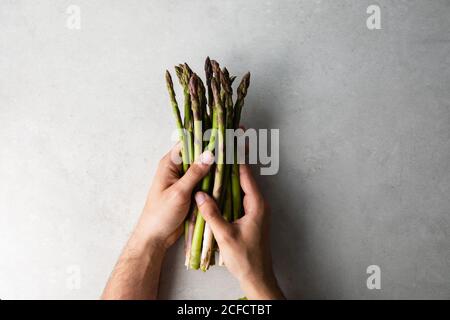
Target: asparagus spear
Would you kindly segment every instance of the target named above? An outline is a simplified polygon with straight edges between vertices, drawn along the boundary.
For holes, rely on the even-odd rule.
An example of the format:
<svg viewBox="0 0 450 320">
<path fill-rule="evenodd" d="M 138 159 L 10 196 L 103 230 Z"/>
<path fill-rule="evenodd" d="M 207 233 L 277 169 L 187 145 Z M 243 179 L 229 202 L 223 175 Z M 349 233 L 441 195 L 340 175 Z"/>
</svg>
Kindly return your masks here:
<svg viewBox="0 0 450 320">
<path fill-rule="evenodd" d="M 186 153 L 189 164 L 193 162 L 194 153 L 193 146 L 193 126 L 190 95 L 188 86 L 190 77 L 192 72 L 189 66 L 186 63 L 175 66 L 175 71 L 179 80 L 179 82 L 183 89 L 184 97 L 184 117 L 185 139 Z M 196 218 L 192 216 L 193 212 L 191 209 L 189 216 L 185 221 L 185 229 L 187 232 L 185 236 L 185 248 L 186 258 L 188 255 L 190 244 L 190 229 L 189 225 L 191 220 Z"/>
<path fill-rule="evenodd" d="M 194 73 L 191 77 L 189 83 L 189 90 L 191 98 L 191 104 L 193 116 L 194 135 L 193 139 L 194 143 L 194 161 L 198 160 L 202 152 L 203 144 L 202 116 L 202 112 L 199 99 L 198 90 L 199 83 L 198 76 Z"/>
<path fill-rule="evenodd" d="M 219 203 L 223 185 L 224 157 L 224 113 L 222 101 L 221 101 L 219 92 L 220 84 L 214 77 L 211 82 L 214 99 L 214 106 L 217 118 L 217 139 L 218 143 L 216 153 L 217 162 L 216 166 L 212 197 Z M 206 271 L 209 267 L 213 250 L 214 238 L 211 230 L 208 224 L 206 224 L 203 236 L 203 245 L 201 255 L 201 266 L 202 271 Z"/>
<path fill-rule="evenodd" d="M 193 269 L 198 269 L 200 266 L 203 232 L 204 234 L 205 221 L 201 214 L 197 214 L 196 219 L 191 247 L 190 262 L 189 266 Z M 213 152 L 215 148 L 217 131 L 217 120 L 216 113 L 214 110 L 212 113 L 212 130 L 209 142 L 207 148 L 209 151 Z M 213 177 L 212 171 L 210 171 L 206 177 L 202 180 L 201 187 L 201 191 L 209 193 Z M 198 210 L 197 206 L 196 208 L 197 212 Z"/>
<path fill-rule="evenodd" d="M 221 98 L 225 106 L 225 129 L 234 129 L 233 108 L 232 89 L 231 85 L 235 77 L 230 78 L 228 70 L 225 67 L 220 73 L 220 78 L 222 85 Z M 224 169 L 224 173 L 223 184 L 225 186 L 222 191 L 219 202 L 219 207 L 221 210 L 224 217 L 227 221 L 231 221 L 232 213 L 231 181 L 231 177 L 230 175 L 232 166 L 226 162 Z M 226 136 L 225 139 L 225 146 L 233 146 L 234 141 L 228 141 Z M 221 255 L 219 255 L 219 265 L 223 265 L 223 260 Z M 225 149 L 225 155 L 228 157 L 226 154 L 229 147 Z"/>
<path fill-rule="evenodd" d="M 224 97 L 226 97 L 222 100 L 225 102 L 226 116 L 226 128 L 233 128 L 233 107 L 232 90 L 231 83 L 232 85 L 232 80 L 229 75 L 228 70 L 224 68 L 220 78 L 222 83 L 222 86 L 224 90 Z"/>
<path fill-rule="evenodd" d="M 224 203 L 223 216 L 226 221 L 230 222 L 232 219 L 232 203 L 231 186 L 231 182 L 230 179 L 228 184 L 226 184 L 225 191 L 225 199 Z"/>
<path fill-rule="evenodd" d="M 220 75 L 221 80 L 223 89 L 221 93 L 222 99 L 225 105 L 226 116 L 225 117 L 225 129 L 234 129 L 233 110 L 233 104 L 232 93 L 231 80 L 229 76 L 228 69 L 224 68 Z M 224 185 L 227 185 L 230 178 L 231 166 L 230 164 L 225 164 L 224 179 Z M 223 208 L 225 199 L 225 188 L 223 188 L 222 195 L 220 201 L 220 208 Z M 227 141 L 226 139 L 225 144 L 227 146 L 232 145 L 233 141 Z"/>
<path fill-rule="evenodd" d="M 173 113 L 175 118 L 177 127 L 179 134 L 179 139 L 182 145 L 181 153 L 182 157 L 183 167 L 183 174 L 187 171 L 189 167 L 189 156 L 188 156 L 183 125 L 175 93 L 173 87 L 173 82 L 170 73 L 166 69 L 166 82 L 168 91 L 172 106 Z"/>
<path fill-rule="evenodd" d="M 231 181 L 232 180 L 228 179 L 228 183 L 225 184 L 225 197 L 223 209 L 223 216 L 226 221 L 230 222 L 232 219 L 233 212 L 232 211 L 232 202 L 231 185 Z M 219 265 L 222 266 L 224 265 L 223 258 L 223 257 L 220 253 L 219 258 Z"/>
<path fill-rule="evenodd" d="M 205 63 L 205 68 L 204 66 L 206 78 L 207 91 L 208 101 L 207 99 L 208 105 L 208 111 L 210 116 L 212 116 L 213 110 L 213 95 L 211 85 L 211 80 L 213 76 L 213 73 L 211 61 L 209 57 L 207 57 Z"/>
<path fill-rule="evenodd" d="M 212 62 L 215 77 L 222 85 L 220 92 L 220 96 L 221 100 L 224 105 L 225 117 L 225 129 L 234 129 L 232 89 L 231 86 L 236 77 L 230 77 L 227 67 L 220 71 L 219 64 L 215 61 Z M 230 194 L 229 203 L 226 203 L 226 191 L 227 187 L 222 188 L 222 192 L 218 201 L 219 207 L 224 215 L 229 215 L 228 220 L 230 222 L 232 213 L 231 184 L 230 186 Z M 231 182 L 230 171 L 231 173 L 231 165 L 224 163 L 223 186 L 228 186 Z M 215 256 L 212 252 L 210 261 L 210 265 L 214 265 Z M 213 239 L 213 252 L 218 249 L 215 242 Z M 223 265 L 222 257 L 219 257 L 219 265 Z M 233 141 L 229 142 L 225 140 L 225 146 L 229 143 L 233 144 Z"/>
<path fill-rule="evenodd" d="M 203 149 L 203 144 L 202 137 L 203 139 L 202 120 L 202 112 L 200 104 L 198 92 L 199 80 L 198 76 L 194 73 L 193 73 L 190 78 L 188 86 L 191 99 L 191 104 L 192 110 L 194 131 L 193 134 L 194 152 L 194 156 L 193 161 L 198 161 Z M 198 211 L 194 203 L 190 210 L 190 212 L 185 224 L 185 230 L 187 230 L 187 235 L 185 238 L 185 264 L 189 269 L 192 242 L 195 226 L 196 219 Z"/>
<path fill-rule="evenodd" d="M 222 102 L 224 110 L 225 128 L 226 130 L 227 126 L 227 117 L 232 116 L 232 109 L 233 105 L 231 103 L 231 112 L 228 111 L 229 101 L 232 101 L 232 92 L 230 78 L 228 70 L 226 68 L 220 69 L 220 65 L 217 61 L 213 60 L 212 63 L 213 73 L 218 82 L 218 86 L 220 94 L 220 98 Z M 210 266 L 215 264 L 215 251 L 217 251 L 217 244 L 213 238 L 212 251 L 210 261 Z M 230 169 L 228 164 L 224 164 L 223 185 L 226 186 Z M 224 203 L 225 195 L 225 188 L 222 188 L 222 191 L 218 201 L 218 206 L 222 211 Z M 226 145 L 226 141 L 224 139 L 224 146 Z M 224 153 L 226 156 L 225 146 L 224 148 Z"/>
<path fill-rule="evenodd" d="M 200 109 L 201 109 L 203 125 L 204 131 L 211 128 L 211 119 L 209 114 L 208 113 L 207 108 L 206 89 L 200 77 L 197 77 L 198 83 L 198 88 L 197 92 L 199 99 Z"/>
<path fill-rule="evenodd" d="M 194 158 L 193 135 L 193 121 L 192 116 L 193 118 L 191 107 L 191 101 L 189 89 L 189 80 L 191 76 L 192 72 L 189 66 L 185 63 L 184 65 L 180 65 L 175 67 L 176 73 L 179 79 L 180 84 L 183 88 L 184 98 L 184 126 L 186 130 L 187 142 L 186 142 L 188 150 L 189 158 L 189 162 L 192 163 Z"/>
<path fill-rule="evenodd" d="M 237 98 L 234 109 L 235 113 L 234 114 L 234 126 L 236 130 L 239 126 L 239 124 L 241 116 L 241 112 L 244 105 L 244 100 L 247 94 L 248 88 L 250 84 L 250 74 L 249 72 L 244 75 L 244 76 L 239 85 L 237 91 Z"/>
<path fill-rule="evenodd" d="M 226 67 L 224 67 L 223 70 L 221 70 L 219 71 L 221 84 L 222 86 L 222 88 L 220 92 L 221 94 L 221 98 L 224 104 L 224 108 L 226 108 L 226 100 L 229 92 L 231 88 L 227 87 L 229 86 L 229 77 L 230 79 L 229 73 Z"/>
<path fill-rule="evenodd" d="M 241 217 L 242 209 L 242 197 L 239 176 L 239 166 L 237 162 L 237 147 L 235 146 L 234 158 L 234 162 L 232 166 L 231 181 L 232 189 L 233 211 L 233 219 L 236 220 Z M 242 109 L 244 105 L 244 101 L 250 82 L 250 73 L 244 74 L 244 76 L 237 90 L 237 98 L 236 103 L 234 109 L 234 128 L 237 129 L 239 125 L 241 114 Z"/>
<path fill-rule="evenodd" d="M 214 60 L 211 60 L 211 65 L 212 67 L 213 77 L 217 80 L 218 90 L 220 94 L 221 76 L 221 71 L 220 66 L 218 62 Z M 214 94 L 214 90 L 211 88 L 213 92 L 213 101 L 215 102 Z M 211 84 L 212 86 L 212 83 Z"/>
</svg>

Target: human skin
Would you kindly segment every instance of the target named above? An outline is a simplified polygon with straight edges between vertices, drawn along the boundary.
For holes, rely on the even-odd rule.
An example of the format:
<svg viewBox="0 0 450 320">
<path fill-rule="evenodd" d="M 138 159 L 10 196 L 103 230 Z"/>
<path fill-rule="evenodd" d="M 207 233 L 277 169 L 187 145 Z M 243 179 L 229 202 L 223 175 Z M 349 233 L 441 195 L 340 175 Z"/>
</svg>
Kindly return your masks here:
<svg viewBox="0 0 450 320">
<path fill-rule="evenodd" d="M 249 300 L 264 299 L 284 299 L 284 295 L 278 285 L 272 266 L 269 236 L 269 218 L 270 208 L 264 199 L 248 165 L 240 164 L 240 182 L 244 195 L 243 200 L 244 216 L 233 223 L 227 222 L 221 214 L 215 201 L 208 194 L 201 192 L 196 192 L 195 199 L 199 210 L 205 220 L 211 227 L 225 265 L 232 275 L 236 277 Z"/>
<path fill-rule="evenodd" d="M 162 263 L 166 252 L 182 234 L 184 220 L 190 208 L 192 194 L 195 187 L 208 172 L 214 159 L 213 155 L 207 151 L 203 153 L 198 163 L 192 164 L 186 174 L 180 175 L 181 167 L 175 159 L 179 159 L 180 146 L 178 144 L 160 161 L 141 216 L 114 268 L 101 297 L 103 299 L 156 299 Z M 273 272 L 268 241 L 268 209 L 247 166 L 241 166 L 241 183 L 245 194 L 244 199 L 245 216 L 233 224 L 228 224 L 220 215 L 213 199 L 206 194 L 196 193 L 196 200 L 201 213 L 210 224 L 216 238 L 227 268 L 239 281 L 241 287 L 249 299 L 273 299 L 284 298 L 278 286 Z"/>
</svg>

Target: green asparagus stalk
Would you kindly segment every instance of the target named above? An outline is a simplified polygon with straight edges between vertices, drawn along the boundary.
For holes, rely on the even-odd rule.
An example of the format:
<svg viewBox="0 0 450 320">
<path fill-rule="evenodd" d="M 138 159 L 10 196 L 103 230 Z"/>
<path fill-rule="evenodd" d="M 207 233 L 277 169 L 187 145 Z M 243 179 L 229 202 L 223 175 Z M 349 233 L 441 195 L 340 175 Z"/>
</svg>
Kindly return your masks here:
<svg viewBox="0 0 450 320">
<path fill-rule="evenodd" d="M 202 152 L 203 144 L 202 116 L 202 112 L 198 92 L 198 88 L 199 84 L 198 77 L 195 73 L 191 77 L 189 83 L 189 88 L 191 99 L 191 104 L 193 116 L 194 136 L 193 135 L 194 147 L 194 161 L 198 160 Z"/>
<path fill-rule="evenodd" d="M 214 106 L 217 118 L 217 140 L 218 142 L 216 152 L 216 157 L 217 161 L 214 180 L 213 191 L 212 195 L 218 204 L 222 193 L 223 184 L 224 162 L 224 129 L 225 131 L 224 122 L 224 111 L 222 102 L 220 98 L 220 84 L 214 77 L 211 82 L 214 99 Z M 203 235 L 203 245 L 201 255 L 201 262 L 200 266 L 202 271 L 206 271 L 209 267 L 213 250 L 214 238 L 211 230 L 208 224 L 206 224 Z"/>
<path fill-rule="evenodd" d="M 189 266 L 193 269 L 199 269 L 200 265 L 202 244 L 205 222 L 201 214 L 197 214 L 191 247 L 190 262 Z M 214 110 L 212 113 L 212 127 L 210 139 L 206 150 L 213 152 L 215 148 L 217 132 L 217 118 Z M 201 187 L 201 191 L 209 194 L 213 178 L 212 170 L 210 171 L 206 177 L 202 180 Z M 198 211 L 198 208 L 195 209 Z"/>
<path fill-rule="evenodd" d="M 227 181 L 230 182 L 226 185 L 225 190 L 225 199 L 224 203 L 223 216 L 226 221 L 230 222 L 232 219 L 232 202 L 231 185 L 231 181 L 229 180 Z"/>
<path fill-rule="evenodd" d="M 221 208 L 223 216 L 227 221 L 231 221 L 232 215 L 232 208 L 231 185 L 231 172 L 232 164 L 228 163 L 228 152 L 230 147 L 234 147 L 233 140 L 229 141 L 226 135 L 225 140 L 226 149 L 225 154 L 227 159 L 224 170 L 224 186 L 220 200 L 220 204 L 219 207 Z M 234 129 L 233 113 L 233 104 L 232 89 L 231 85 L 234 79 L 230 78 L 228 70 L 225 67 L 222 71 L 220 79 L 221 79 L 222 85 L 223 90 L 221 91 L 221 95 L 225 105 L 226 114 L 225 117 L 225 125 L 226 129 Z M 223 259 L 221 254 L 219 254 L 219 265 L 223 265 Z"/>
<path fill-rule="evenodd" d="M 207 57 L 205 61 L 205 66 L 204 66 L 206 78 L 207 91 L 208 101 L 208 111 L 210 115 L 211 116 L 212 116 L 213 110 L 213 95 L 211 85 L 211 80 L 213 76 L 213 73 L 211 61 L 209 57 Z"/>
<path fill-rule="evenodd" d="M 198 88 L 197 93 L 199 98 L 199 102 L 202 115 L 203 127 L 204 131 L 205 131 L 211 128 L 211 119 L 207 109 L 206 89 L 200 77 L 198 77 Z M 205 143 L 205 148 L 207 144 L 208 143 Z"/>
<path fill-rule="evenodd" d="M 231 173 L 231 183 L 232 191 L 233 213 L 233 220 L 237 220 L 241 217 L 242 201 L 242 197 L 240 185 L 239 168 L 239 166 L 236 161 L 234 162 L 232 166 Z"/>
<path fill-rule="evenodd" d="M 230 77 L 227 68 L 223 68 L 223 70 L 220 70 L 220 79 L 222 87 L 220 92 L 221 98 L 224 104 L 224 108 L 226 108 L 226 101 L 228 94 L 229 90 L 228 85 L 229 87 L 229 79 Z"/>
<path fill-rule="evenodd" d="M 244 105 L 244 100 L 247 94 L 248 88 L 250 84 L 250 74 L 249 72 L 244 75 L 244 76 L 239 85 L 237 91 L 237 97 L 234 109 L 234 126 L 236 130 L 239 126 L 241 115 L 242 109 Z"/>
<path fill-rule="evenodd" d="M 193 128 L 193 116 L 191 108 L 191 99 L 189 89 L 189 81 L 192 74 L 192 71 L 186 63 L 175 66 L 175 70 L 181 86 L 182 86 L 184 95 L 184 118 L 185 138 L 185 142 L 189 163 L 193 163 L 194 159 Z M 185 264 L 188 265 L 190 248 L 193 229 L 193 225 L 195 221 L 195 211 L 193 207 L 192 207 L 188 216 L 185 222 L 185 230 L 187 230 L 185 248 L 186 259 Z"/>
<path fill-rule="evenodd" d="M 186 130 L 187 142 L 186 142 L 188 150 L 189 158 L 189 163 L 192 163 L 194 158 L 193 133 L 193 117 L 191 107 L 191 101 L 189 89 L 189 80 L 191 76 L 192 72 L 188 65 L 185 63 L 184 65 L 180 65 L 175 67 L 176 73 L 178 77 L 181 87 L 182 85 L 184 96 L 184 126 Z"/>
<path fill-rule="evenodd" d="M 220 90 L 220 96 L 224 109 L 225 129 L 229 128 L 233 128 L 233 110 L 231 81 L 230 76 L 228 71 L 225 67 L 221 70 L 218 63 L 215 61 L 213 61 L 213 69 L 217 79 L 222 86 Z M 230 178 L 230 172 L 231 166 L 225 162 L 224 167 L 223 181 L 223 185 L 226 186 Z M 223 213 L 225 198 L 225 189 L 227 188 L 222 188 L 222 192 L 219 199 L 218 204 L 220 208 Z M 217 244 L 215 240 L 213 240 L 213 247 L 210 261 L 210 265 L 215 265 L 215 251 L 217 251 Z M 224 146 L 227 145 L 226 136 L 225 138 Z M 226 148 L 224 147 L 225 156 L 226 158 Z"/>
<path fill-rule="evenodd" d="M 233 103 L 231 81 L 228 71 L 225 67 L 220 75 L 220 77 L 222 84 L 222 89 L 221 94 L 222 100 L 225 105 L 225 129 L 234 129 L 233 110 Z M 224 170 L 224 185 L 227 185 L 230 178 L 231 165 L 227 163 Z M 223 188 L 219 206 L 223 209 L 225 198 L 225 188 Z M 233 141 L 229 141 L 225 140 L 225 146 L 232 146 Z M 225 150 L 226 158 L 228 156 Z M 227 150 L 227 148 L 224 149 Z"/>
<path fill-rule="evenodd" d="M 200 104 L 198 92 L 199 80 L 198 76 L 194 73 L 191 76 L 188 84 L 189 92 L 191 99 L 191 104 L 193 119 L 193 124 L 194 128 L 193 132 L 194 154 L 193 161 L 199 161 L 200 156 L 202 152 L 203 147 L 203 143 L 202 139 L 203 137 L 202 122 L 202 112 Z M 194 203 L 191 208 L 190 213 L 186 221 L 187 227 L 187 234 L 185 246 L 185 264 L 189 269 L 191 252 L 192 243 L 196 220 L 198 211 Z"/>
<path fill-rule="evenodd" d="M 187 171 L 189 167 L 189 158 L 187 150 L 183 125 L 175 93 L 173 87 L 173 82 L 170 73 L 166 69 L 166 82 L 168 91 L 172 106 L 173 113 L 175 118 L 180 141 L 182 146 L 181 152 L 183 165 L 183 174 Z"/>
<path fill-rule="evenodd" d="M 233 128 L 234 125 L 233 120 L 233 107 L 232 90 L 231 83 L 232 85 L 232 80 L 229 75 L 228 71 L 225 67 L 222 72 L 221 75 L 221 80 L 225 98 L 222 100 L 225 102 L 226 116 L 226 128 Z"/>
<path fill-rule="evenodd" d="M 220 68 L 220 66 L 218 62 L 214 60 L 211 60 L 211 64 L 212 68 L 213 76 L 216 80 L 217 82 L 219 94 L 221 92 L 220 87 L 222 82 L 221 81 L 221 76 L 222 72 Z M 214 91 L 212 88 L 212 84 L 211 82 L 211 87 L 213 94 L 214 103 L 215 101 L 214 95 Z M 212 80 L 211 81 L 212 83 Z"/>
<path fill-rule="evenodd" d="M 235 220 L 239 219 L 242 215 L 242 196 L 240 184 L 239 173 L 239 166 L 237 162 L 237 148 L 235 145 L 234 154 L 234 162 L 232 166 L 231 178 L 233 209 L 233 219 Z M 244 76 L 237 90 L 237 98 L 234 109 L 234 128 L 237 129 L 239 125 L 242 109 L 244 105 L 244 101 L 250 82 L 250 73 L 244 74 Z"/>
<path fill-rule="evenodd" d="M 223 212 L 223 216 L 226 221 L 231 222 L 233 213 L 232 210 L 232 204 L 231 183 L 231 179 L 226 179 L 228 180 L 228 182 L 225 186 L 225 197 L 224 204 L 222 212 Z M 219 254 L 219 265 L 222 266 L 224 265 L 223 258 L 222 254 Z"/>
</svg>

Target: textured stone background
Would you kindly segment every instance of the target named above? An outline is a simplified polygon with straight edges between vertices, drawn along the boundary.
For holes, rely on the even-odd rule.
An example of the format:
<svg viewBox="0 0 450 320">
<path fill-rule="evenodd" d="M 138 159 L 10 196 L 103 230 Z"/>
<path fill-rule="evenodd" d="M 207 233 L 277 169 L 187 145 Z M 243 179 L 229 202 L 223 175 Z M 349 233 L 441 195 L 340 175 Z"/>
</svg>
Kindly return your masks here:
<svg viewBox="0 0 450 320">
<path fill-rule="evenodd" d="M 366 26 L 366 9 L 373 1 L 214 1 L 71 1 L 1 0 L 0 11 L 0 298 L 97 298 L 142 207 L 157 161 L 171 145 L 169 134 L 174 127 L 163 80 L 163 71 L 184 60 L 199 70 L 207 54 L 219 60 L 238 76 L 251 69 L 252 84 L 243 120 L 248 127 L 281 129 L 281 165 L 279 175 L 260 178 L 273 209 L 272 243 L 276 268 L 281 285 L 289 298 L 390 298 L 450 298 L 450 35 L 450 1 L 377 1 L 382 11 L 382 30 L 369 31 Z M 224 268 L 215 268 L 206 273 L 184 271 L 181 243 L 168 254 L 160 291 L 164 298 L 239 298 L 242 294 L 237 284 Z M 81 6 L 81 30 L 66 29 L 66 9 L 71 3 Z M 381 290 L 366 289 L 366 267 L 373 264 L 381 266 Z M 80 289 L 68 285 L 75 269 L 81 271 Z"/>
</svg>

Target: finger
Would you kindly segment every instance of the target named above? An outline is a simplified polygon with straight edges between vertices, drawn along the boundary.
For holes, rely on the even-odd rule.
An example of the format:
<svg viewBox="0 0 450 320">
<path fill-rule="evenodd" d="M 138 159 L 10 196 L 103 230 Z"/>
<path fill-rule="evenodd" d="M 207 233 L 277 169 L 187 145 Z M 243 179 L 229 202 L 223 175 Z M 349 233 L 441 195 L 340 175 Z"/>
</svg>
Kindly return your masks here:
<svg viewBox="0 0 450 320">
<path fill-rule="evenodd" d="M 262 196 L 258 186 L 256 180 L 255 180 L 250 168 L 247 164 L 241 164 L 239 165 L 240 175 L 240 181 L 241 187 L 243 191 L 246 195 L 256 196 L 258 199 L 262 199 Z"/>
<path fill-rule="evenodd" d="M 243 205 L 245 216 L 250 216 L 255 218 L 258 217 L 262 218 L 265 214 L 265 202 L 262 194 L 260 191 L 256 181 L 253 176 L 253 175 L 249 166 L 244 164 L 245 165 L 240 165 L 240 181 L 241 187 L 244 193 L 243 200 Z"/>
<path fill-rule="evenodd" d="M 173 146 L 171 150 L 160 160 L 157 171 L 155 177 L 155 181 L 156 179 L 163 190 L 170 186 L 172 180 L 169 178 L 178 177 L 181 169 L 181 159 L 180 155 L 181 147 L 181 143 L 177 143 L 177 144 Z"/>
<path fill-rule="evenodd" d="M 200 161 L 192 164 L 187 171 L 172 187 L 180 191 L 188 193 L 192 193 L 193 190 L 198 183 L 209 171 L 210 167 L 214 160 L 213 154 L 209 151 L 205 151 L 200 157 Z"/>
<path fill-rule="evenodd" d="M 169 165 L 173 165 L 173 167 L 181 168 L 182 161 L 181 158 L 180 154 L 182 146 L 180 142 L 178 142 L 164 155 L 160 162 L 161 163 Z"/>
<path fill-rule="evenodd" d="M 171 162 L 175 165 L 176 165 L 178 169 L 181 169 L 182 165 L 182 156 L 181 158 L 182 143 L 179 141 L 170 151 L 169 153 Z"/>
<path fill-rule="evenodd" d="M 220 244 L 229 234 L 231 230 L 231 225 L 223 218 L 217 205 L 214 199 L 210 197 L 210 196 L 203 192 L 197 192 L 195 196 L 196 203 L 200 213 L 206 222 L 210 227 L 214 235 L 220 246 Z"/>
</svg>

